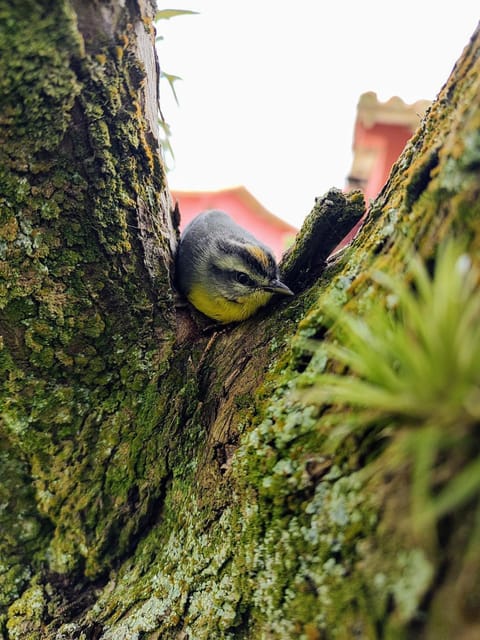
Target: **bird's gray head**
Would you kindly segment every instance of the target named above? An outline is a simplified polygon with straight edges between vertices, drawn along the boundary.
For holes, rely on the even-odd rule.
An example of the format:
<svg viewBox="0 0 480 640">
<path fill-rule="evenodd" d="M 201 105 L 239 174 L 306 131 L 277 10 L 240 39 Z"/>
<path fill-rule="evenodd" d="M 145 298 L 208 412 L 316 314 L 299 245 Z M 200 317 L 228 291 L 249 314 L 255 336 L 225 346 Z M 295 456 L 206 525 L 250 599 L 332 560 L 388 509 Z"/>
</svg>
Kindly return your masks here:
<svg viewBox="0 0 480 640">
<path fill-rule="evenodd" d="M 178 286 L 194 306 L 208 316 L 222 322 L 227 322 L 243 320 L 251 315 L 260 307 L 266 304 L 274 293 L 293 295 L 290 289 L 280 281 L 278 267 L 270 249 L 221 211 L 208 211 L 195 218 L 184 230 L 177 253 L 176 274 Z"/>
<path fill-rule="evenodd" d="M 233 301 L 243 299 L 256 291 L 264 291 L 270 294 L 277 293 L 291 294 L 290 289 L 280 281 L 277 264 L 269 248 L 252 237 L 246 236 L 241 238 L 232 236 L 217 238 L 208 252 L 206 265 L 211 283 L 223 297 Z"/>
</svg>

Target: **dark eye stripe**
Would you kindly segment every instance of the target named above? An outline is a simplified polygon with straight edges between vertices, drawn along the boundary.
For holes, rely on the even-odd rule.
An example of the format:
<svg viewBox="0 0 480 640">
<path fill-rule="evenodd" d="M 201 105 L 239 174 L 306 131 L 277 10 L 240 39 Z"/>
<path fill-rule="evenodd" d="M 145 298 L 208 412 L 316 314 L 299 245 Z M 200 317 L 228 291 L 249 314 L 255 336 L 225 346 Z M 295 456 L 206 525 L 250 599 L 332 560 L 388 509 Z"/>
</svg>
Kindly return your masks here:
<svg viewBox="0 0 480 640">
<path fill-rule="evenodd" d="M 244 263 L 249 266 L 251 270 L 262 276 L 266 276 L 271 278 L 276 276 L 277 269 L 275 261 L 273 257 L 269 252 L 263 251 L 262 258 L 265 257 L 265 262 L 259 259 L 245 246 L 241 246 L 237 244 L 232 245 L 224 241 L 219 241 L 218 246 L 219 250 L 228 255 L 236 255 L 240 256 Z"/>
<path fill-rule="evenodd" d="M 234 271 L 230 273 L 232 278 L 233 279 L 243 285 L 253 287 L 251 286 L 256 286 L 256 284 L 249 275 L 243 272 L 239 271 Z"/>
</svg>

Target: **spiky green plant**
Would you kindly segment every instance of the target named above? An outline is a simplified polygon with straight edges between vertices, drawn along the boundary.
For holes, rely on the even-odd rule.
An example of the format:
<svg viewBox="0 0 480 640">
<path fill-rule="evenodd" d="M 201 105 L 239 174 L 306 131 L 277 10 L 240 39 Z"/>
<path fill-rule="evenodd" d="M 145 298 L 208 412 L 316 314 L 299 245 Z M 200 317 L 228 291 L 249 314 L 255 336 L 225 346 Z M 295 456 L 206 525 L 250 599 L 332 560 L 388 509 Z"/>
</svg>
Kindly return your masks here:
<svg viewBox="0 0 480 640">
<path fill-rule="evenodd" d="M 415 255 L 411 258 L 407 275 L 402 277 L 374 271 L 371 276 L 379 291 L 367 312 L 362 318 L 340 310 L 327 310 L 334 321 L 329 339 L 322 345 L 331 359 L 344 367 L 345 374 L 322 373 L 317 376 L 314 384 L 303 396 L 304 401 L 316 404 L 329 404 L 354 407 L 356 415 L 379 423 L 410 427 L 409 448 L 414 460 L 412 501 L 417 515 L 422 513 L 422 518 L 435 518 L 455 508 L 480 492 L 480 457 L 475 457 L 480 447 L 478 432 L 480 421 L 480 300 L 478 267 L 459 241 L 449 240 L 438 249 L 432 278 L 425 263 Z M 464 459 L 446 483 L 431 496 L 432 471 L 438 463 L 440 453 L 454 446 Z"/>
</svg>

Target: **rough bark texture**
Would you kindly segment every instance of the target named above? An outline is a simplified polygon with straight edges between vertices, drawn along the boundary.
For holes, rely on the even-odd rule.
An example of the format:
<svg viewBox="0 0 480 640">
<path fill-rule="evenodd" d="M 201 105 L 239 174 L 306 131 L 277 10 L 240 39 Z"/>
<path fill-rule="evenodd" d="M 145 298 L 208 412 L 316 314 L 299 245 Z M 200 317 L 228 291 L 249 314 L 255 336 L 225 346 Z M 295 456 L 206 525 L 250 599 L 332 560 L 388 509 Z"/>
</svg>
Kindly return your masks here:
<svg viewBox="0 0 480 640">
<path fill-rule="evenodd" d="M 386 444 L 367 430 L 331 441 L 332 419 L 350 421 L 354 412 L 304 403 L 300 392 L 326 363 L 319 345 L 331 340 L 324 310 L 332 301 L 364 316 L 378 292 L 367 275 L 374 268 L 402 274 L 412 246 L 428 260 L 443 238 L 462 231 L 476 260 L 480 249 L 480 35 L 477 31 L 419 129 L 403 153 L 356 239 L 336 260 L 324 263 L 340 234 L 334 223 L 350 225 L 363 213 L 361 196 L 333 191 L 318 200 L 292 252 L 284 260 L 285 277 L 298 294 L 292 301 L 279 300 L 242 325 L 204 333 L 202 319 L 187 307 L 175 310 L 170 268 L 176 235 L 156 137 L 152 8 L 148 2 L 0 2 L 0 315 L 1 351 L 0 626 L 2 637 L 16 639 L 231 639 L 473 638 L 480 634 L 480 557 L 474 500 L 451 512 L 424 536 L 410 519 L 410 466 L 394 462 L 395 431 Z M 471 436 L 473 455 L 478 451 L 478 426 Z M 454 454 L 446 473 L 454 474 L 458 459 Z"/>
</svg>

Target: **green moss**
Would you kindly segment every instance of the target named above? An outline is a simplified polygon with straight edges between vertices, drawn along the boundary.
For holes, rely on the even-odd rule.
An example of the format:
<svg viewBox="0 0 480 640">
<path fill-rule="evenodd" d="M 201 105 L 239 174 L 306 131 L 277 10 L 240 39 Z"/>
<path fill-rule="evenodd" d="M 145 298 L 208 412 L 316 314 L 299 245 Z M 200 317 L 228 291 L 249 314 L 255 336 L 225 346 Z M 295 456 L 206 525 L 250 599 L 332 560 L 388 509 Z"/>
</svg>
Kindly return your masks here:
<svg viewBox="0 0 480 640">
<path fill-rule="evenodd" d="M 35 640 L 41 637 L 41 631 L 43 624 L 43 615 L 47 605 L 45 595 L 41 586 L 35 585 L 25 591 L 20 599 L 16 600 L 9 610 L 9 618 L 7 623 L 8 637 L 14 640 Z"/>
<path fill-rule="evenodd" d="M 9 125 L 9 131 L 15 144 L 20 148 L 25 141 L 24 148 L 16 158 L 17 168 L 30 160 L 30 151 L 49 150 L 56 149 L 70 121 L 69 109 L 64 109 L 65 103 L 71 107 L 80 87 L 68 65 L 70 53 L 62 41 L 64 31 L 69 29 L 70 16 L 64 12 L 63 7 L 52 13 L 43 13 L 41 7 L 33 2 L 25 2 L 19 8 L 2 7 L 0 15 L 2 29 L 0 37 L 0 51 L 8 52 L 10 63 L 2 65 L 2 111 Z M 77 44 L 73 38 L 69 46 L 74 52 Z M 37 71 L 40 65 L 44 72 L 40 77 Z M 20 30 L 24 38 L 17 38 Z M 7 136 L 7 149 L 10 141 Z M 22 189 L 18 194 L 22 198 Z M 47 40 L 46 33 L 50 36 Z"/>
<path fill-rule="evenodd" d="M 0 467 L 4 475 L 0 488 L 0 527 L 3 533 L 0 543 L 0 570 L 2 578 L 0 582 L 0 605 L 2 609 L 21 593 L 32 572 L 30 564 L 31 558 L 36 556 L 41 558 L 44 544 L 50 529 L 47 522 L 41 518 L 36 508 L 34 491 L 31 486 L 28 465 L 19 460 L 18 450 L 1 439 L 0 444 Z"/>
<path fill-rule="evenodd" d="M 280 267 L 283 279 L 298 293 L 314 283 L 324 268 L 326 259 L 335 248 L 361 218 L 365 210 L 363 194 L 357 191 L 345 195 L 338 189 L 331 188 L 325 196 L 318 198 L 312 211 L 306 219 L 296 239 L 294 246 L 286 253 L 281 262 Z"/>
<path fill-rule="evenodd" d="M 160 157 L 155 156 L 140 131 L 146 126 L 138 107 L 138 66 L 131 54 L 112 58 L 108 47 L 93 60 L 87 56 L 69 3 L 57 2 L 47 9 L 34 1 L 0 9 L 1 37 L 0 104 L 5 132 L 0 151 L 1 212 L 0 254 L 0 330 L 2 334 L 0 402 L 2 409 L 1 438 L 27 466 L 21 478 L 26 488 L 33 483 L 37 492 L 28 494 L 40 522 L 50 521 L 47 540 L 39 534 L 38 545 L 26 545 L 21 536 L 0 549 L 0 562 L 5 564 L 2 607 L 18 594 L 30 574 L 39 568 L 41 548 L 51 570 L 62 572 L 84 570 L 93 577 L 103 572 L 113 556 L 120 556 L 130 548 L 163 488 L 164 467 L 152 472 L 138 484 L 132 470 L 146 463 L 142 458 L 165 458 L 162 441 L 148 453 L 144 445 L 160 427 L 167 403 L 160 404 L 147 426 L 142 423 L 141 398 L 161 360 L 168 372 L 170 314 L 154 319 L 156 301 L 138 242 L 136 213 L 140 203 L 148 203 L 148 214 L 160 208 L 162 173 Z M 135 423 L 143 440 L 122 448 L 122 436 L 131 431 Z M 168 269 L 159 261 L 155 271 L 160 284 L 169 285 Z M 165 323 L 160 357 L 155 322 Z M 14 532 L 19 503 L 14 504 L 12 519 L 4 524 Z M 5 501 L 11 500 L 18 488 L 7 484 Z M 107 467 L 107 481 L 101 481 Z"/>
</svg>

